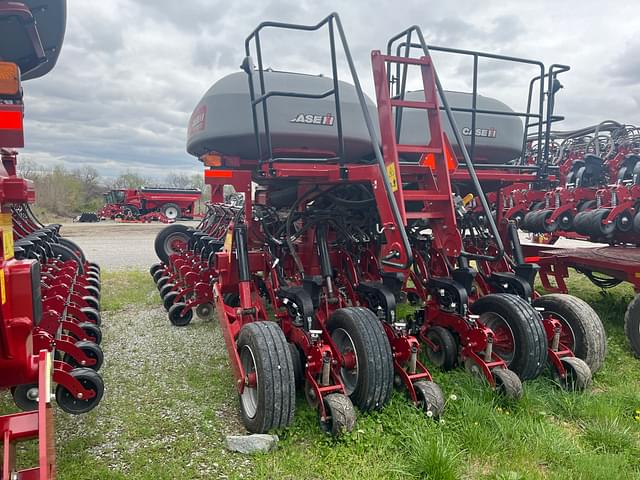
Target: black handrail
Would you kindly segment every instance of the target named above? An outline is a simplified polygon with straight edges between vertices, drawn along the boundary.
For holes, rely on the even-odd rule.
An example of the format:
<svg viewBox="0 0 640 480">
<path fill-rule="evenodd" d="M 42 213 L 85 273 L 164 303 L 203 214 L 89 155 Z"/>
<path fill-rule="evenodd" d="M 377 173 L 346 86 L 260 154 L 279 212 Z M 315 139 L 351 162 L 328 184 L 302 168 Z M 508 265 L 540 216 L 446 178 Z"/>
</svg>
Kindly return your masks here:
<svg viewBox="0 0 640 480">
<path fill-rule="evenodd" d="M 322 98 L 333 94 L 336 102 L 336 123 L 338 138 L 338 156 L 341 166 L 345 160 L 344 149 L 343 128 L 341 115 L 336 50 L 335 27 L 349 69 L 373 148 L 375 157 L 382 177 L 386 196 L 391 208 L 394 221 L 398 228 L 408 260 L 404 263 L 395 262 L 390 259 L 382 259 L 381 262 L 385 265 L 400 269 L 407 269 L 413 264 L 411 247 L 387 172 L 380 146 L 380 142 L 367 106 L 365 97 L 346 38 L 343 27 L 338 14 L 333 12 L 315 25 L 302 25 L 278 22 L 263 22 L 245 39 L 245 52 L 246 56 L 243 66 L 249 77 L 249 87 L 251 99 L 254 128 L 258 149 L 258 159 L 261 164 L 264 160 L 256 107 L 259 103 L 262 107 L 264 127 L 267 143 L 269 163 L 273 161 L 273 155 L 268 122 L 267 101 L 269 97 L 265 89 L 263 63 L 259 34 L 265 28 L 277 28 L 304 31 L 316 31 L 328 24 L 331 55 L 331 60 L 333 83 L 333 89 L 328 92 Z M 257 69 L 260 81 L 260 101 L 256 98 L 251 57 L 251 43 L 254 39 L 258 64 Z M 307 94 L 296 94 L 292 92 L 276 92 L 281 96 L 293 96 L 305 98 L 315 98 Z"/>
<path fill-rule="evenodd" d="M 504 254 L 504 247 L 494 219 L 476 173 L 473 163 L 460 132 L 452 110 L 449 104 L 436 71 L 434 67 L 433 71 L 437 90 L 441 98 L 442 103 L 456 140 L 462 153 L 471 179 L 483 209 L 486 213 L 492 235 L 494 236 L 498 252 L 494 255 L 475 254 L 462 250 L 460 255 L 469 258 L 479 260 L 496 261 L 502 258 Z M 430 50 L 424 38 L 421 27 L 414 25 L 391 38 L 387 44 L 387 54 L 391 55 L 394 43 L 403 37 L 408 38 L 405 42 L 409 47 L 404 49 L 407 53 L 412 46 L 410 41 L 411 33 L 415 32 L 418 37 L 419 41 L 416 48 L 422 49 L 424 56 L 431 58 Z M 398 86 L 401 89 L 395 93 L 400 93 L 400 98 L 404 98 L 404 94 L 406 87 L 406 74 L 403 78 L 402 84 Z M 407 66 L 405 63 L 405 71 Z"/>
</svg>

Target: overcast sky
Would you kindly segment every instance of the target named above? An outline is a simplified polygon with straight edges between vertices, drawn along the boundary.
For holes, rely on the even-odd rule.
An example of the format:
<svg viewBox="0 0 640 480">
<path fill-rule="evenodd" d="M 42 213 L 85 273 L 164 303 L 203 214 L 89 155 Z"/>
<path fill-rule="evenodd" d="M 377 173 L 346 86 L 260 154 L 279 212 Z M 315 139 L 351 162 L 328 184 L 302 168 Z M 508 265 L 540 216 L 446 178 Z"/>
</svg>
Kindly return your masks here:
<svg viewBox="0 0 640 480">
<path fill-rule="evenodd" d="M 263 19 L 312 24 L 334 10 L 340 14 L 366 91 L 373 97 L 369 51 L 385 48 L 387 38 L 414 23 L 421 26 L 430 44 L 486 51 L 571 65 L 571 70 L 561 78 L 565 87 L 558 97 L 556 112 L 566 116 L 565 128 L 578 127 L 608 119 L 640 124 L 640 6 L 639 2 L 541 1 L 442 1 L 419 0 L 390 1 L 252 0 L 114 0 L 102 1 L 68 0 L 67 38 L 55 70 L 43 78 L 26 82 L 26 149 L 23 156 L 44 165 L 59 163 L 69 166 L 91 165 L 110 177 L 129 169 L 160 178 L 170 171 L 201 172 L 200 164 L 185 152 L 186 128 L 190 114 L 203 93 L 220 77 L 237 70 L 244 55 L 244 38 Z M 308 74 L 329 73 L 324 36 L 303 38 L 281 35 L 266 37 L 266 64 L 278 69 L 301 69 Z M 479 92 L 496 97 L 518 109 L 524 101 L 531 70 L 515 69 L 508 71 L 486 64 Z M 435 63 L 446 89 L 465 90 L 470 86 L 469 69 L 457 60 L 438 56 Z"/>
</svg>

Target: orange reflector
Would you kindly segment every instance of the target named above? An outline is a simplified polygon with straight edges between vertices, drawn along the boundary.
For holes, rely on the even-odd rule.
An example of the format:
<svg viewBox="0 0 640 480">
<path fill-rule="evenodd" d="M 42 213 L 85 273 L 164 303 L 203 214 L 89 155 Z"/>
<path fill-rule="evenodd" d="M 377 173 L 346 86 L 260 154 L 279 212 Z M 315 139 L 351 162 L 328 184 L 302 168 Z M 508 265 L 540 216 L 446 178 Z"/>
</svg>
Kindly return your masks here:
<svg viewBox="0 0 640 480">
<path fill-rule="evenodd" d="M 218 167 L 222 166 L 222 158 L 220 155 L 212 154 L 205 154 L 200 158 L 203 162 L 205 166 L 214 167 Z"/>
<path fill-rule="evenodd" d="M 6 62 L 0 62 L 0 95 L 18 96 L 20 91 L 20 74 L 18 66 L 14 63 Z"/>
<path fill-rule="evenodd" d="M 0 130 L 22 130 L 22 119 L 23 117 L 22 112 L 18 111 L 0 111 Z"/>
<path fill-rule="evenodd" d="M 231 170 L 205 170 L 205 177 L 223 177 L 228 178 L 232 177 L 233 173 Z"/>
<path fill-rule="evenodd" d="M 435 156 L 433 153 L 423 154 L 419 163 L 423 166 L 425 166 L 433 170 L 435 170 Z"/>
<path fill-rule="evenodd" d="M 444 132 L 442 135 L 443 139 L 443 144 L 445 157 L 447 162 L 447 167 L 449 171 L 453 171 L 457 169 L 458 162 L 447 136 Z"/>
</svg>

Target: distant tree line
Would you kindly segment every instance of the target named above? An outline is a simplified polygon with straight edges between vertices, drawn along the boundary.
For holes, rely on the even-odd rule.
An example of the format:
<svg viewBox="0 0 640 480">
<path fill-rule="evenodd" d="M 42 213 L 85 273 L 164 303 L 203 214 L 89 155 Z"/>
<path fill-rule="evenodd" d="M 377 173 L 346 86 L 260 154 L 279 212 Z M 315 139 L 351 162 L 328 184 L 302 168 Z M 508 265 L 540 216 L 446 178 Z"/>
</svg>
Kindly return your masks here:
<svg viewBox="0 0 640 480">
<path fill-rule="evenodd" d="M 36 207 L 39 212 L 61 217 L 74 217 L 83 212 L 96 212 L 104 203 L 103 194 L 112 189 L 136 189 L 147 187 L 198 188 L 204 191 L 203 175 L 171 172 L 164 179 L 160 180 L 147 177 L 133 170 L 127 171 L 114 178 L 102 177 L 95 168 L 86 166 L 73 169 L 57 166 L 48 168 L 28 161 L 18 162 L 18 170 L 20 175 L 34 182 L 36 193 Z"/>
</svg>

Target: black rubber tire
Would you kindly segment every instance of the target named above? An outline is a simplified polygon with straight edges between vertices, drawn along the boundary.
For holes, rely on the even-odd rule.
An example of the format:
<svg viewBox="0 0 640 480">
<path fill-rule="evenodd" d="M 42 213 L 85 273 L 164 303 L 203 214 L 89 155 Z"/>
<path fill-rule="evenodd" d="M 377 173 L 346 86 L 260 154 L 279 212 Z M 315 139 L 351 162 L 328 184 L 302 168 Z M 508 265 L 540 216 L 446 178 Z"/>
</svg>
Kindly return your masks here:
<svg viewBox="0 0 640 480">
<path fill-rule="evenodd" d="M 153 277 L 155 273 L 159 270 L 163 268 L 163 264 L 161 263 L 156 263 L 152 265 L 151 266 L 149 270 L 150 275 Z"/>
<path fill-rule="evenodd" d="M 547 223 L 546 220 L 551 217 L 554 211 L 552 210 L 543 210 L 539 215 L 536 220 L 537 220 L 540 231 L 547 233 L 551 233 L 557 230 L 558 224 L 557 220 L 550 224 Z"/>
<path fill-rule="evenodd" d="M 181 212 L 182 212 L 179 206 L 173 203 L 165 203 L 160 209 L 161 213 L 171 220 L 176 220 L 181 217 Z M 175 209 L 176 213 L 177 212 L 176 216 L 171 216 L 166 213 L 172 209 Z"/>
<path fill-rule="evenodd" d="M 90 295 L 99 300 L 100 300 L 100 289 L 99 289 L 93 285 L 89 285 L 85 287 L 85 288 Z"/>
<path fill-rule="evenodd" d="M 224 304 L 231 307 L 239 307 L 240 305 L 240 299 L 239 294 L 235 293 L 226 293 L 222 295 Z"/>
<path fill-rule="evenodd" d="M 567 376 L 563 379 L 559 378 L 556 373 L 556 380 L 563 389 L 570 391 L 583 391 L 590 387 L 592 380 L 592 373 L 586 362 L 576 357 L 562 357 L 561 361 L 566 371 Z"/>
<path fill-rule="evenodd" d="M 83 265 L 86 263 L 86 258 L 83 251 L 79 246 L 79 245 L 65 237 L 57 237 L 57 243 L 63 245 L 68 248 L 76 254 L 79 258 Z"/>
<path fill-rule="evenodd" d="M 83 351 L 88 357 L 96 360 L 95 365 L 85 367 L 95 371 L 99 371 L 104 361 L 104 355 L 102 349 L 95 343 L 90 341 L 80 340 L 74 344 Z M 74 357 L 68 354 L 64 354 L 63 361 L 75 368 L 84 368 L 85 366 L 81 365 Z"/>
<path fill-rule="evenodd" d="M 162 298 L 163 304 L 163 306 L 168 313 L 169 311 L 175 302 L 175 300 L 178 296 L 178 292 L 169 292 Z"/>
<path fill-rule="evenodd" d="M 615 230 L 616 226 L 615 222 L 606 225 L 602 224 L 602 220 L 608 217 L 609 213 L 612 210 L 605 208 L 601 208 L 592 212 L 589 218 L 590 228 L 590 234 L 596 238 L 611 235 Z"/>
<path fill-rule="evenodd" d="M 547 338 L 543 327 L 541 315 L 536 311 L 534 307 L 516 295 L 499 293 L 483 296 L 471 305 L 471 313 L 479 315 L 489 312 L 494 312 L 500 315 L 512 331 L 514 344 L 514 356 L 508 367 L 519 376 L 521 380 L 533 379 L 540 375 L 546 365 L 547 355 Z"/>
<path fill-rule="evenodd" d="M 284 428 L 290 425 L 293 420 L 295 412 L 295 380 L 290 348 L 282 330 L 275 322 L 267 321 L 245 323 L 238 336 L 237 347 L 239 355 L 244 355 L 243 351 L 248 351 L 252 356 L 258 380 L 255 390 L 256 400 L 256 412 L 247 412 L 241 395 L 240 401 L 241 417 L 244 425 L 251 433 L 265 433 L 273 429 Z"/>
<path fill-rule="evenodd" d="M 594 374 L 603 366 L 607 350 L 607 339 L 604 327 L 598 315 L 588 303 L 574 296 L 565 294 L 547 294 L 534 300 L 533 305 L 557 316 L 561 323 L 566 324 L 573 334 L 574 339 L 573 352 L 575 356 L 585 361 Z"/>
<path fill-rule="evenodd" d="M 93 370 L 86 368 L 76 368 L 69 373 L 78 380 L 85 388 L 93 390 L 96 394 L 93 398 L 86 400 L 78 399 L 74 398 L 68 390 L 64 386 L 59 384 L 56 388 L 56 400 L 60 408 L 64 411 L 71 414 L 80 414 L 88 412 L 98 405 L 104 393 L 104 384 L 99 374 Z"/>
<path fill-rule="evenodd" d="M 640 358 L 640 294 L 637 294 L 628 305 L 624 319 L 624 330 L 633 353 L 638 358 Z"/>
<path fill-rule="evenodd" d="M 73 261 L 76 263 L 79 275 L 83 275 L 85 273 L 83 264 L 82 260 L 73 250 L 66 246 L 62 244 L 58 243 L 51 243 L 49 244 L 53 254 L 58 258 L 59 258 L 63 261 Z"/>
<path fill-rule="evenodd" d="M 166 276 L 166 273 L 164 269 L 158 269 L 153 275 L 153 279 L 156 284 L 157 284 L 158 280 L 164 276 Z"/>
<path fill-rule="evenodd" d="M 392 393 L 394 377 L 394 367 L 392 353 L 388 338 L 379 319 L 371 310 L 361 307 L 349 307 L 336 310 L 327 321 L 326 327 L 330 334 L 334 334 L 338 328 L 348 333 L 358 359 L 358 375 L 355 387 L 351 393 L 347 392 L 354 405 L 363 411 L 381 408 L 388 403 Z"/>
<path fill-rule="evenodd" d="M 179 224 L 173 224 L 166 227 L 157 234 L 154 244 L 155 251 L 158 257 L 164 264 L 168 264 L 169 260 L 169 255 L 174 252 L 171 248 L 169 243 L 170 239 L 178 237 L 183 239 L 187 244 L 190 237 L 188 233 L 189 227 Z"/>
<path fill-rule="evenodd" d="M 37 399 L 38 389 L 38 384 L 24 384 L 11 388 L 11 392 L 14 402 L 19 409 L 23 411 L 33 411 L 38 409 L 38 403 Z M 33 394 L 34 398 L 29 397 Z"/>
<path fill-rule="evenodd" d="M 292 362 L 294 373 L 296 388 L 302 387 L 305 381 L 304 372 L 303 354 L 294 343 L 288 343 L 291 354 Z"/>
<path fill-rule="evenodd" d="M 140 214 L 140 210 L 136 207 L 133 205 L 126 205 L 124 206 L 123 207 L 123 211 L 125 215 L 129 215 L 133 217 L 138 217 Z"/>
<path fill-rule="evenodd" d="M 435 345 L 440 347 L 439 351 L 433 351 L 427 344 L 426 349 L 426 354 L 430 361 L 439 368 L 445 371 L 453 369 L 456 365 L 458 358 L 458 346 L 455 338 L 449 330 L 441 326 L 436 325 L 429 328 L 426 333 L 427 336 Z"/>
<path fill-rule="evenodd" d="M 509 369 L 501 368 L 494 368 L 492 371 L 496 384 L 496 390 L 506 398 L 509 400 L 519 400 L 523 394 L 523 386 L 521 380 L 516 373 Z"/>
<path fill-rule="evenodd" d="M 210 320 L 214 318 L 215 310 L 213 303 L 206 302 L 197 306 L 195 309 L 196 316 L 203 320 Z"/>
<path fill-rule="evenodd" d="M 159 291 L 169 282 L 170 278 L 169 276 L 164 276 L 159 278 L 157 284 L 156 283 L 157 288 Z"/>
<path fill-rule="evenodd" d="M 87 307 L 85 307 L 80 309 L 81 311 L 89 322 L 93 323 L 99 327 L 100 325 L 101 327 L 101 316 L 99 311 L 93 308 Z"/>
<path fill-rule="evenodd" d="M 100 310 L 100 303 L 98 299 L 92 296 L 83 296 L 82 298 L 87 304 L 87 306 L 92 308 L 98 311 Z"/>
<path fill-rule="evenodd" d="M 167 283 L 161 287 L 159 291 L 159 294 L 162 299 L 170 292 L 175 288 L 175 284 L 171 283 Z"/>
<path fill-rule="evenodd" d="M 100 328 L 94 324 L 89 322 L 83 322 L 77 325 L 84 331 L 87 336 L 94 338 L 93 343 L 100 345 L 102 341 L 102 333 Z"/>
<path fill-rule="evenodd" d="M 427 415 L 436 419 L 440 417 L 444 413 L 445 405 L 445 398 L 439 385 L 432 381 L 421 380 L 413 384 L 418 400 L 418 407 L 425 411 Z"/>
<path fill-rule="evenodd" d="M 320 418 L 320 426 L 323 432 L 330 435 L 335 438 L 352 431 L 355 425 L 356 419 L 356 413 L 352 403 L 349 397 L 339 393 L 335 393 L 324 396 L 323 400 L 327 414 L 327 418 L 324 419 Z"/>
<path fill-rule="evenodd" d="M 185 315 L 181 315 L 181 310 L 185 307 L 185 303 L 180 302 L 172 304 L 168 311 L 168 317 L 172 325 L 176 326 L 183 327 L 189 324 L 193 317 L 193 309 L 188 310 Z"/>
</svg>

